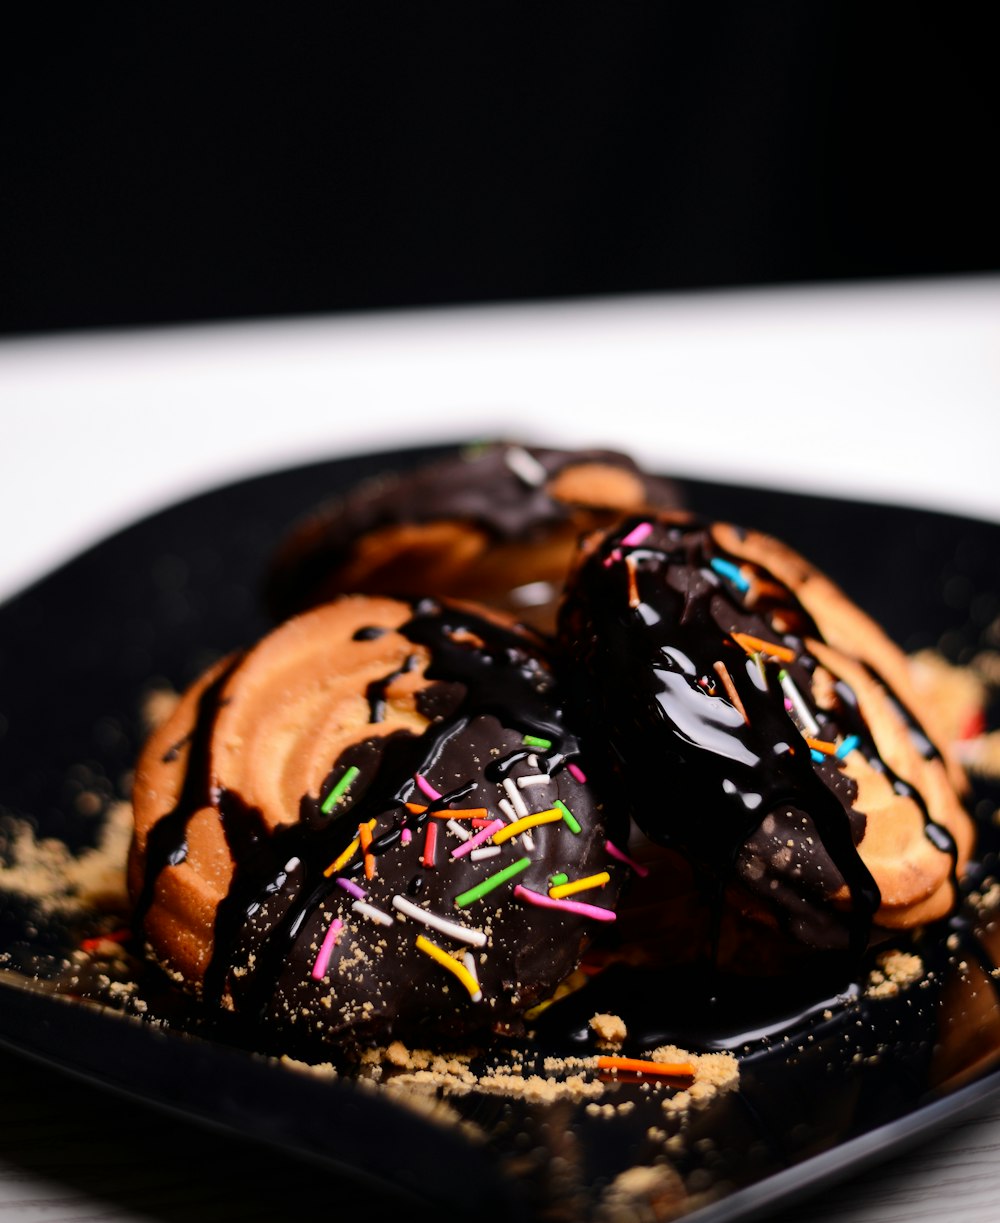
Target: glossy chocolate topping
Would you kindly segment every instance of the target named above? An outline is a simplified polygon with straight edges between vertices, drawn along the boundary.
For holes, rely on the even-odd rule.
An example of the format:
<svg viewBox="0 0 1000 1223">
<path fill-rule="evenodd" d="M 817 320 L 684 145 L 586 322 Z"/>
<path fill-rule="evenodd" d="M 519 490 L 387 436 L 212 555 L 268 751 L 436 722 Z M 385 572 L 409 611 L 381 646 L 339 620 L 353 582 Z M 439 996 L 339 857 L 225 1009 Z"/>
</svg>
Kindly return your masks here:
<svg viewBox="0 0 1000 1223">
<path fill-rule="evenodd" d="M 431 591 L 440 596 L 476 600 L 514 612 L 539 628 L 554 628 L 554 610 L 578 537 L 585 532 L 610 525 L 617 515 L 650 507 L 670 508 L 679 504 L 679 494 L 670 482 L 644 474 L 628 457 L 609 451 L 564 451 L 500 443 L 470 449 L 410 473 L 383 477 L 363 485 L 342 500 L 320 508 L 297 527 L 278 552 L 267 583 L 268 602 L 279 619 L 340 593 L 353 592 L 415 596 Z"/>
<path fill-rule="evenodd" d="M 542 999 L 574 968 L 589 932 L 610 922 L 622 867 L 605 850 L 605 824 L 577 762 L 578 743 L 564 716 L 555 679 L 533 639 L 467 607 L 348 597 L 288 622 L 242 657 L 221 665 L 184 697 L 172 720 L 152 738 L 139 765 L 135 790 L 136 833 L 129 873 L 139 923 L 160 962 L 216 1004 L 312 1045 L 347 1033 L 355 1041 L 401 1034 L 431 1039 L 516 1027 L 525 1008 Z M 571 882 L 600 877 L 568 898 L 549 897 L 551 875 L 562 873 Z M 544 819 L 507 835 L 513 820 L 541 813 Z M 470 835 L 476 846 L 456 855 Z"/>
<path fill-rule="evenodd" d="M 738 530 L 635 517 L 589 544 L 572 582 L 561 618 L 562 638 L 573 659 L 576 693 L 592 735 L 610 742 L 609 793 L 620 793 L 648 837 L 679 852 L 693 865 L 701 889 L 719 911 L 724 897 L 756 920 L 781 927 L 795 943 L 811 948 L 863 950 L 874 926 L 907 927 L 944 915 L 954 903 L 954 870 L 968 859 L 972 832 L 936 749 L 913 715 L 911 695 L 889 688 L 886 673 L 905 683 L 903 659 L 875 625 L 803 560 L 771 539 Z"/>
</svg>

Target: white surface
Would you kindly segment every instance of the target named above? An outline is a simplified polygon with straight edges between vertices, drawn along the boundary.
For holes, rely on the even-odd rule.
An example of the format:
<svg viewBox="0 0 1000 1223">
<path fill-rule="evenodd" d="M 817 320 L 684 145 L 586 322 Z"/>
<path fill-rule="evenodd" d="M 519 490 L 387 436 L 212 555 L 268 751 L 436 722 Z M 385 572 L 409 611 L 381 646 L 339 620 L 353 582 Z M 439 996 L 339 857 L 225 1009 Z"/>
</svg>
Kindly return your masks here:
<svg viewBox="0 0 1000 1223">
<path fill-rule="evenodd" d="M 629 450 L 652 469 L 967 511 L 1000 521 L 1000 277 L 983 280 L 640 299 L 214 327 L 0 343 L 0 522 L 0 597 L 138 515 L 225 480 L 297 462 L 420 441 L 503 434 L 576 445 L 605 444 Z M 103 1161 L 111 1184 L 122 1183 L 113 1153 L 62 1127 L 58 1112 L 39 1099 L 24 1126 L 20 1091 L 7 1099 L 4 1153 L 0 1153 L 0 1220 L 229 1218 L 209 1173 L 165 1189 L 154 1156 L 135 1186 L 109 1199 L 92 1161 Z M 1000 1107 L 927 1148 L 794 1211 L 788 1218 L 869 1223 L 996 1220 Z M 257 1176 L 247 1168 L 248 1201 Z"/>
<path fill-rule="evenodd" d="M 1000 278 L 823 289 L 757 291 L 190 328 L 0 343 L 0 410 L 4 427 L 0 466 L 0 520 L 6 524 L 0 566 L 0 596 L 131 519 L 212 484 L 278 466 L 422 440 L 512 435 L 573 445 L 604 444 L 629 450 L 654 470 L 948 508 L 1000 519 L 996 455 L 1000 432 Z"/>
</svg>

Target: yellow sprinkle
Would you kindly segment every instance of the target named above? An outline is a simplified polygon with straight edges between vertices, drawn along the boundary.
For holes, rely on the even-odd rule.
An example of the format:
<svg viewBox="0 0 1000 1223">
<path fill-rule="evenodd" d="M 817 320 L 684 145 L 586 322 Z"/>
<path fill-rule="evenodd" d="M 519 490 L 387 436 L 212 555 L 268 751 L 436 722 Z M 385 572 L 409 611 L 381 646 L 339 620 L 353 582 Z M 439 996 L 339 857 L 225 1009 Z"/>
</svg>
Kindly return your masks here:
<svg viewBox="0 0 1000 1223">
<path fill-rule="evenodd" d="M 329 877 L 344 866 L 354 855 L 360 847 L 360 837 L 356 837 L 334 861 L 323 872 L 325 877 Z M 374 819 L 362 826 L 370 830 L 375 827 L 376 820 Z"/>
<path fill-rule="evenodd" d="M 445 951 L 422 935 L 418 935 L 416 939 L 416 947 L 429 956 L 454 975 L 464 985 L 473 1002 L 481 1001 L 482 995 L 478 982 L 463 964 Z"/>
<path fill-rule="evenodd" d="M 492 841 L 494 845 L 502 843 L 521 833 L 539 825 L 552 822 L 561 821 L 563 817 L 562 812 L 555 808 L 544 811 L 521 818 L 493 835 Z"/>
<path fill-rule="evenodd" d="M 591 888 L 604 886 L 610 879 L 609 872 L 602 872 L 597 874 L 555 886 L 549 889 L 549 896 L 555 899 L 560 899 Z"/>
</svg>

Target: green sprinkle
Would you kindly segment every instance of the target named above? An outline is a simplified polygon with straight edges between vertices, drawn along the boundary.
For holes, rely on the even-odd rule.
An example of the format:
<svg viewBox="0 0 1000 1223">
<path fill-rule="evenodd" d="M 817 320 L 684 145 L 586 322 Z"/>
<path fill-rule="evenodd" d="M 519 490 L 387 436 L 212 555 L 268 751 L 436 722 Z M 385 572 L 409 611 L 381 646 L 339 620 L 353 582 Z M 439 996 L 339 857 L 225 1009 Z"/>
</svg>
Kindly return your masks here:
<svg viewBox="0 0 1000 1223">
<path fill-rule="evenodd" d="M 360 770 L 357 766 L 351 765 L 327 796 L 321 806 L 321 810 L 324 814 L 328 814 L 343 796 L 348 788 L 359 774 Z"/>
<path fill-rule="evenodd" d="M 552 744 L 551 740 L 541 737 L 528 734 L 523 737 L 522 741 L 525 745 L 538 748 L 545 750 L 551 748 Z"/>
<path fill-rule="evenodd" d="M 558 872 L 550 876 L 548 882 L 551 887 L 559 886 L 568 882 L 568 875 L 562 872 Z"/>
<path fill-rule="evenodd" d="M 484 880 L 472 888 L 462 893 L 455 898 L 456 907 L 463 908 L 480 899 L 527 868 L 531 863 L 531 858 L 524 857 Z"/>
<path fill-rule="evenodd" d="M 554 806 L 560 810 L 564 821 L 572 833 L 578 834 L 582 831 L 581 826 L 567 806 L 560 800 L 556 800 Z"/>
</svg>

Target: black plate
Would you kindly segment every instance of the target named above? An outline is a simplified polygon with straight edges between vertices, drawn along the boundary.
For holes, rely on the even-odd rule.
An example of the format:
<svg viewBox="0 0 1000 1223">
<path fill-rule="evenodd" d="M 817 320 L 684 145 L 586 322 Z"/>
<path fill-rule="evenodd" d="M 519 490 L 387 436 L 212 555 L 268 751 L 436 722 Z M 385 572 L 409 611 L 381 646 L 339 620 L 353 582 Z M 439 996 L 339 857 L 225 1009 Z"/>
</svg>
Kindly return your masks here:
<svg viewBox="0 0 1000 1223">
<path fill-rule="evenodd" d="M 0 889 L 0 1038 L 16 1049 L 162 1106 L 369 1177 L 370 1208 L 396 1189 L 479 1219 L 519 1217 L 588 1218 L 597 1210 L 605 1187 L 617 1174 L 662 1152 L 646 1133 L 662 1116 L 635 1090 L 636 1108 L 611 1118 L 591 1115 L 583 1106 L 542 1106 L 472 1095 L 455 1106 L 487 1134 L 487 1142 L 470 1142 L 456 1126 L 433 1121 L 349 1081 L 320 1079 L 187 1029 L 163 994 L 152 1013 L 176 1020 L 161 1027 L 107 1006 L 107 992 L 67 984 L 66 962 L 82 938 L 101 926 L 101 915 L 84 921 L 44 919 L 31 904 Z M 142 739 L 141 699 L 156 676 L 182 687 L 216 656 L 253 640 L 269 626 L 257 598 L 262 562 L 292 520 L 318 501 L 384 469 L 409 467 L 443 452 L 438 448 L 351 458 L 261 477 L 200 496 L 135 525 L 84 554 L 0 609 L 0 818 L 22 820 L 80 854 L 96 841 L 102 816 L 87 808 L 127 795 L 129 771 Z M 704 1223 L 749 1217 L 913 1141 L 1000 1088 L 1000 1006 L 993 994 L 977 1021 L 968 1020 L 959 962 L 994 964 L 970 910 L 947 927 L 931 930 L 917 949 L 934 971 L 935 986 L 887 1001 L 843 996 L 772 1040 L 747 1040 L 740 1089 L 692 1117 L 672 1151 L 686 1199 Z M 934 645 L 959 662 L 988 644 L 1000 605 L 1000 527 L 939 514 L 690 482 L 682 486 L 691 508 L 779 534 L 819 563 L 909 650 Z M 964 1056 L 944 1067 L 936 1047 L 960 1030 Z M 973 883 L 981 882 L 996 860 L 987 831 Z M 998 797 L 981 788 L 973 802 L 991 814 Z"/>
</svg>

